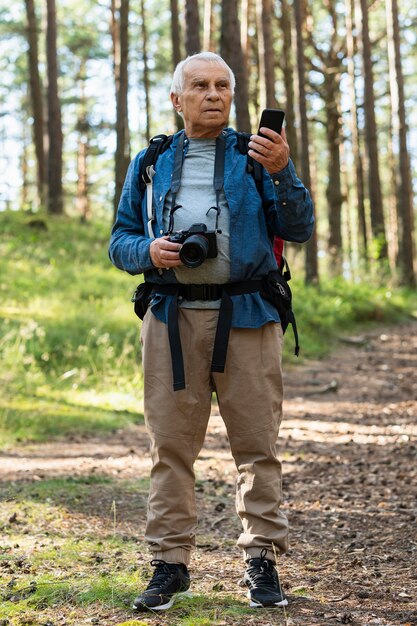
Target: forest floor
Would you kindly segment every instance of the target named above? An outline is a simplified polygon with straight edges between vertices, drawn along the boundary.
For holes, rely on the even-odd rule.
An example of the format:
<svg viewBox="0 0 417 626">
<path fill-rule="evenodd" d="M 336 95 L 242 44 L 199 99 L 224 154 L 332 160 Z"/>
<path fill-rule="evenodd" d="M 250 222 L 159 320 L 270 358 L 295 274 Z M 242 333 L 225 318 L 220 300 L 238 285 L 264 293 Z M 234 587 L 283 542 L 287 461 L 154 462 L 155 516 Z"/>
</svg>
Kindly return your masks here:
<svg viewBox="0 0 417 626">
<path fill-rule="evenodd" d="M 139 625 L 165 626 L 173 624 L 201 625 L 320 626 L 347 624 L 366 626 L 417 626 L 417 423 L 417 323 L 380 328 L 342 340 L 339 349 L 323 360 L 286 368 L 285 417 L 280 431 L 279 448 L 284 470 L 284 505 L 291 527 L 291 550 L 279 560 L 280 577 L 289 601 L 288 607 L 271 610 L 248 610 L 244 590 L 238 585 L 244 565 L 234 545 L 240 527 L 234 511 L 234 469 L 223 425 L 215 405 L 204 448 L 196 465 L 199 524 L 197 547 L 191 566 L 193 600 L 184 601 L 163 615 L 135 614 L 130 610 L 131 588 L 124 607 L 111 602 L 110 590 L 106 601 L 80 601 L 80 590 L 45 598 L 44 603 L 30 604 L 30 595 L 43 584 L 53 584 L 54 579 L 88 581 L 92 572 L 104 576 L 127 569 L 134 574 L 136 583 L 147 575 L 149 558 L 142 540 L 145 521 L 147 482 L 150 465 L 145 427 L 140 424 L 107 436 L 22 445 L 0 454 L 0 475 L 4 502 L 0 518 L 0 548 L 4 607 L 0 624 L 59 626 L 66 624 Z M 26 613 L 11 610 L 26 598 Z M 95 549 L 86 548 L 85 538 L 95 536 Z M 80 547 L 65 555 L 65 541 Z"/>
</svg>

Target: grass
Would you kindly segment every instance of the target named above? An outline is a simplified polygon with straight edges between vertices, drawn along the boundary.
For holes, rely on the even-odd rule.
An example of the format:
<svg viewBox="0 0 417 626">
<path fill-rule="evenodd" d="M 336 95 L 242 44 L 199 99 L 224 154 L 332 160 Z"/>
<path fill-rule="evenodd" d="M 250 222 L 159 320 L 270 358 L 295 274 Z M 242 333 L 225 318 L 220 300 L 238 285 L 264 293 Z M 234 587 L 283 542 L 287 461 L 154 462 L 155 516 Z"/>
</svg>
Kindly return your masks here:
<svg viewBox="0 0 417 626">
<path fill-rule="evenodd" d="M 69 605 L 78 609 L 101 607 L 124 611 L 137 591 L 141 578 L 137 562 L 138 544 L 135 537 L 122 532 L 113 511 L 121 496 L 132 503 L 132 509 L 139 507 L 135 498 L 140 500 L 139 504 L 144 510 L 148 489 L 148 480 L 125 481 L 112 479 L 105 476 L 90 476 L 81 478 L 64 477 L 27 483 L 12 484 L 2 488 L 2 511 L 0 521 L 2 532 L 0 547 L 0 577 L 1 589 L 0 618 L 19 619 L 42 612 L 55 614 Z"/>
<path fill-rule="evenodd" d="M 99 223 L 84 225 L 68 218 L 48 219 L 19 212 L 0 212 L 2 272 L 0 280 L 0 349 L 2 356 L 0 375 L 3 392 L 0 407 L 0 446 L 5 447 L 24 440 L 40 440 L 77 433 L 108 432 L 142 420 L 142 375 L 140 365 L 139 327 L 129 302 L 130 296 L 139 279 L 118 271 L 110 265 L 107 255 L 109 225 Z"/>
<path fill-rule="evenodd" d="M 40 441 L 73 434 L 109 432 L 143 420 L 142 375 L 140 359 L 139 323 L 133 312 L 129 297 L 140 279 L 112 268 L 107 253 L 110 225 L 97 222 L 82 224 L 71 218 L 33 215 L 22 212 L 1 212 L 0 217 L 2 272 L 0 279 L 0 350 L 2 355 L 0 378 L 3 393 L 0 402 L 0 447 L 7 447 L 23 441 Z M 304 286 L 301 280 L 293 280 L 292 285 L 303 359 L 324 357 L 342 333 L 352 333 L 370 324 L 393 323 L 407 319 L 417 311 L 417 295 L 405 290 L 394 290 L 368 283 L 352 284 L 343 280 L 323 281 L 320 287 Z M 285 340 L 284 361 L 297 363 L 292 355 L 293 341 L 290 328 Z"/>
<path fill-rule="evenodd" d="M 299 329 L 303 358 L 322 358 L 334 347 L 340 337 L 349 333 L 361 332 L 381 324 L 395 324 L 417 318 L 417 295 L 414 291 L 403 289 L 396 290 L 367 281 L 360 283 L 351 283 L 340 278 L 330 281 L 323 280 L 320 286 L 305 286 L 298 280 L 292 281 L 293 305 Z M 284 353 L 288 356 L 292 349 L 291 329 L 289 329 Z"/>
<path fill-rule="evenodd" d="M 4 447 L 27 440 L 30 432 L 30 441 L 43 441 L 53 438 L 63 438 L 76 432 L 91 433 L 102 433 L 111 432 L 142 420 L 142 413 L 133 414 L 127 411 L 123 412 L 115 408 L 108 410 L 98 407 L 73 404 L 63 398 L 55 400 L 25 393 L 10 394 L 6 393 L 0 399 L 0 445 Z"/>
<path fill-rule="evenodd" d="M 145 624 L 130 608 L 132 599 L 149 578 L 151 572 L 144 546 L 130 530 L 137 519 L 139 505 L 143 520 L 148 488 L 148 480 L 122 480 L 105 476 L 91 476 L 82 478 L 65 477 L 12 484 L 2 488 L 0 522 L 1 535 L 0 548 L 0 620 L 9 620 L 10 625 L 61 623 L 57 619 L 64 618 L 67 625 L 81 626 L 98 617 L 100 624 Z M 203 594 L 194 592 L 194 597 L 181 600 L 169 614 L 168 623 L 183 626 L 198 626 L 222 624 L 229 617 L 233 623 L 245 623 L 245 617 L 253 614 L 240 595 L 233 595 L 213 578 L 209 590 Z M 122 510 L 114 522 L 112 504 L 116 499 L 130 504 L 130 508 Z"/>
</svg>

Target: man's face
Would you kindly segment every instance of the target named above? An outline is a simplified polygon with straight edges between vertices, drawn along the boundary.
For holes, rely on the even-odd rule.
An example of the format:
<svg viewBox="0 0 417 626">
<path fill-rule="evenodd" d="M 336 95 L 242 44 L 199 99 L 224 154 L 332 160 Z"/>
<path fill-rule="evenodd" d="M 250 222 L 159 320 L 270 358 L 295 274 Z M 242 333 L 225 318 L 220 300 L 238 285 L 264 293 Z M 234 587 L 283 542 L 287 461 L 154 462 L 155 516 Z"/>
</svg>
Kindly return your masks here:
<svg viewBox="0 0 417 626">
<path fill-rule="evenodd" d="M 188 137 L 217 137 L 227 123 L 231 107 L 232 95 L 229 74 L 226 68 L 219 64 L 201 59 L 188 62 L 184 70 L 184 86 L 183 91 L 180 95 L 170 94 L 175 109 L 183 114 L 186 133 Z"/>
</svg>

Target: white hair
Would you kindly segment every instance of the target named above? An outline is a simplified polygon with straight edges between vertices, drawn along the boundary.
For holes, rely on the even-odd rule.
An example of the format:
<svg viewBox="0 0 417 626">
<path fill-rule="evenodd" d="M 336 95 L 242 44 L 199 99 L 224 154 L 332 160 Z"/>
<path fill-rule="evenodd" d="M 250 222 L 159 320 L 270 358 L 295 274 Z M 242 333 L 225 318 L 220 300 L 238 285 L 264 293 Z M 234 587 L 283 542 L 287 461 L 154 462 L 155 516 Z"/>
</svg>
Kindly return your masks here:
<svg viewBox="0 0 417 626">
<path fill-rule="evenodd" d="M 173 76 L 170 92 L 172 94 L 179 95 L 183 92 L 184 86 L 184 69 L 189 62 L 196 60 L 200 60 L 217 64 L 222 66 L 229 72 L 230 85 L 232 93 L 234 93 L 235 83 L 235 77 L 231 69 L 221 56 L 212 52 L 207 51 L 191 55 L 179 62 L 175 69 Z"/>
</svg>

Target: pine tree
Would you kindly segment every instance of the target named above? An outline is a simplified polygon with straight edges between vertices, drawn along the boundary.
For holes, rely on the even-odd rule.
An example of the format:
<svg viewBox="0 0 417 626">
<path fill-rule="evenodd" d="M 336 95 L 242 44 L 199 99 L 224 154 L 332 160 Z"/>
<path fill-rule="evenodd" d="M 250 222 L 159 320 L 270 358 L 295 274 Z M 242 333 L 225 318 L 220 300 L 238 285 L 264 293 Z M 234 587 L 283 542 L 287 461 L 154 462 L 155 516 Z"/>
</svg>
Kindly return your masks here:
<svg viewBox="0 0 417 626">
<path fill-rule="evenodd" d="M 38 54 L 38 25 L 35 10 L 34 0 L 25 0 L 27 19 L 27 37 L 28 41 L 29 75 L 30 92 L 33 118 L 33 138 L 34 142 L 37 166 L 37 187 L 38 203 L 41 207 L 45 203 L 47 178 L 46 173 L 46 161 L 44 145 L 44 117 L 43 92 L 39 69 Z"/>
<path fill-rule="evenodd" d="M 55 214 L 62 214 L 64 209 L 63 204 L 62 171 L 62 157 L 63 139 L 61 115 L 61 104 L 58 92 L 58 68 L 57 45 L 57 32 L 56 9 L 55 0 L 46 0 L 47 8 L 47 30 L 46 34 L 47 44 L 47 63 L 48 85 L 47 96 L 48 94 L 48 129 L 49 147 L 48 162 L 48 212 Z"/>
<path fill-rule="evenodd" d="M 414 230 L 412 191 L 410 161 L 409 152 L 407 144 L 407 127 L 405 109 L 404 82 L 403 76 L 400 45 L 400 35 L 397 0 L 386 0 L 387 33 L 390 76 L 390 84 L 392 115 L 392 124 L 398 159 L 398 169 L 396 173 L 396 199 L 398 227 L 398 254 L 397 261 L 399 269 L 399 283 L 411 287 L 416 287 L 416 279 L 413 264 L 414 252 L 413 234 Z"/>
</svg>

